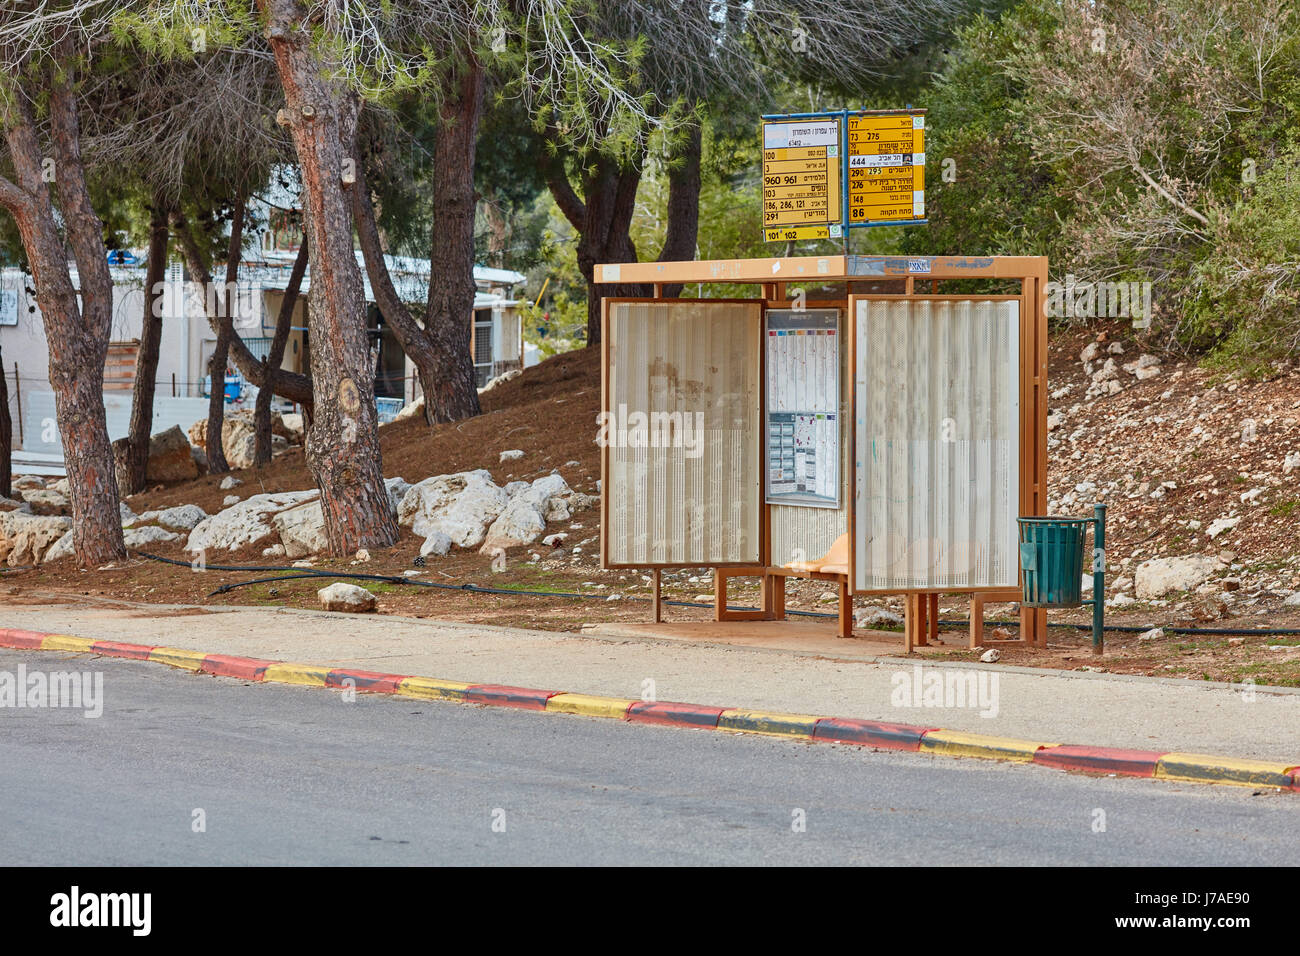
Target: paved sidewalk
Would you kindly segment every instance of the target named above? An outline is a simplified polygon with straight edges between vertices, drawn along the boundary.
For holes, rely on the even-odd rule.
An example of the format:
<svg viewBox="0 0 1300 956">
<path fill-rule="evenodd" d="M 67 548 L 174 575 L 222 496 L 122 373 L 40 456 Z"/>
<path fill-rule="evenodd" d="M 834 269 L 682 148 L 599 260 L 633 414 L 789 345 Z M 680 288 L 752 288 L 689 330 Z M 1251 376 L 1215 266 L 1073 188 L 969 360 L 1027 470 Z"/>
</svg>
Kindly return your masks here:
<svg viewBox="0 0 1300 956">
<path fill-rule="evenodd" d="M 0 605 L 0 626 L 268 659 L 309 662 L 470 682 L 547 687 L 588 694 L 640 698 L 646 680 L 653 680 L 656 699 L 927 725 L 986 734 L 1107 747 L 1204 752 L 1282 761 L 1296 759 L 1300 750 L 1300 691 L 1257 688 L 1251 701 L 1232 688 L 1189 681 L 973 665 L 998 676 L 997 715 L 981 718 L 979 708 L 893 706 L 896 674 L 911 684 L 913 661 L 833 658 L 790 650 L 548 632 L 386 616 L 356 616 L 292 609 L 143 607 L 131 610 L 67 605 Z"/>
</svg>

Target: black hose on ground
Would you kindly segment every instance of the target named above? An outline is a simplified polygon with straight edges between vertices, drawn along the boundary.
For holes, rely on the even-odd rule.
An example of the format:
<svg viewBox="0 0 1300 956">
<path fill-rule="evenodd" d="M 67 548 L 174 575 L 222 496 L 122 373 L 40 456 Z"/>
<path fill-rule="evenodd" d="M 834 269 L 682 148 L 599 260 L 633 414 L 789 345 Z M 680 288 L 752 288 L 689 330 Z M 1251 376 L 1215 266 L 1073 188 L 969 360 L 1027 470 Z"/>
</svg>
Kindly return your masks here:
<svg viewBox="0 0 1300 956">
<path fill-rule="evenodd" d="M 228 566 L 206 564 L 207 570 L 243 572 L 280 571 L 295 573 L 225 584 L 208 594 L 209 598 L 240 587 L 269 582 L 326 577 L 371 580 L 429 588 L 495 595 L 551 597 L 606 601 L 608 595 L 555 591 L 540 591 L 484 587 L 472 584 L 451 584 L 413 579 L 401 576 L 304 568 L 268 566 Z M 1173 634 L 1187 635 L 1238 636 L 1300 636 L 1300 628 L 1271 628 L 1249 629 L 1225 628 L 1195 628 L 1155 625 Z M 1106 625 L 1106 631 L 1122 633 L 1144 633 L 1154 627 L 1138 625 Z M 138 556 L 159 562 L 182 567 L 194 567 L 191 563 L 136 551 Z M 786 615 L 825 619 L 838 617 L 833 613 L 787 610 Z M 713 603 L 663 600 L 665 606 L 700 608 L 712 608 Z M 1090 631 L 1091 623 L 1048 622 L 1048 627 Z M 939 626 L 953 628 L 969 626 L 969 619 L 939 621 Z M 1018 626 L 1020 622 L 1012 620 L 985 621 L 988 626 Z M 752 611 L 758 608 L 729 605 L 727 610 Z M 623 600 L 649 602 L 651 597 L 629 596 Z"/>
</svg>

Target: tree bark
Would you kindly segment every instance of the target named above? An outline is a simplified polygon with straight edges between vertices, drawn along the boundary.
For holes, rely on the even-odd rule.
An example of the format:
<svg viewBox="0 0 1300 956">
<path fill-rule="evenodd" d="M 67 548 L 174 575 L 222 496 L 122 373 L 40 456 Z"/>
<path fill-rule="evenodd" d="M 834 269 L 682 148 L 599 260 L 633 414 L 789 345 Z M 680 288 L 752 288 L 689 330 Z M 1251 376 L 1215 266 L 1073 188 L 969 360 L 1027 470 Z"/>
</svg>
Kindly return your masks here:
<svg viewBox="0 0 1300 956">
<path fill-rule="evenodd" d="M 151 209 L 150 237 L 146 273 L 142 329 L 134 379 L 132 408 L 126 445 L 125 487 L 120 489 L 126 496 L 146 490 L 147 468 L 163 321 L 162 317 L 169 236 L 169 210 L 161 196 L 155 196 Z"/>
<path fill-rule="evenodd" d="M 74 554 L 80 566 L 93 566 L 125 557 L 113 454 L 108 437 L 103 399 L 104 368 L 111 326 L 111 282 L 100 221 L 93 208 L 85 182 L 80 149 L 77 104 L 65 77 L 54 78 L 52 69 L 45 73 L 51 96 L 49 110 L 55 156 L 54 171 L 59 188 L 60 212 L 78 268 L 81 297 L 80 308 L 57 223 L 31 108 L 24 92 L 12 88 L 5 132 L 17 182 L 0 181 L 0 201 L 14 217 L 31 267 L 50 352 L 49 378 L 55 397 L 57 421 L 72 498 Z"/>
<path fill-rule="evenodd" d="M 434 205 L 430 259 L 431 271 L 425 326 L 435 357 L 437 381 L 434 393 L 426 392 L 426 417 L 430 422 L 459 420 L 481 414 L 470 342 L 476 286 L 473 275 L 476 201 L 474 182 L 477 137 L 484 92 L 483 70 L 469 49 L 462 53 L 467 62 L 458 78 L 458 97 L 443 102 L 434 153 L 434 188 L 439 201 Z M 433 416 L 428 415 L 431 405 L 436 410 Z"/>
<path fill-rule="evenodd" d="M 277 316 L 276 326 L 265 363 L 264 377 L 268 383 L 273 383 L 282 363 L 292 323 L 292 317 L 299 297 L 301 285 L 308 262 L 308 246 L 305 237 L 300 246 Z M 272 459 L 272 428 L 271 401 L 275 391 L 270 387 L 259 389 L 256 399 L 254 419 L 255 441 L 255 466 L 268 465 Z"/>
<path fill-rule="evenodd" d="M 659 261 L 694 261 L 698 247 L 699 203 L 701 184 L 702 130 L 698 122 L 692 122 L 681 134 L 683 138 L 670 162 L 668 171 L 669 189 L 667 208 L 667 229 Z M 683 288 L 681 284 L 666 284 L 663 288 L 664 297 L 679 297 Z"/>
<path fill-rule="evenodd" d="M 210 386 L 206 450 L 209 474 L 229 473 L 230 467 L 225 457 L 223 439 L 225 400 L 225 376 L 234 335 L 233 313 L 238 297 L 231 295 L 237 287 L 239 263 L 242 257 L 243 229 L 245 210 L 245 201 L 242 196 L 237 198 L 234 207 L 227 256 L 225 285 L 219 297 L 213 297 L 217 304 L 218 314 L 216 342 L 208 365 Z"/>
<path fill-rule="evenodd" d="M 9 397 L 6 377 L 3 371 L 3 362 L 0 358 L 0 497 L 12 498 L 12 420 L 9 408 Z"/>
<path fill-rule="evenodd" d="M 455 79 L 455 95 L 446 97 L 440 109 L 439 128 L 434 150 L 434 181 L 438 202 L 434 205 L 430 252 L 431 276 L 425 313 L 421 325 L 397 295 L 387 269 L 370 196 L 360 171 L 355 189 L 356 223 L 367 272 L 386 322 L 416 367 L 424 398 L 426 423 L 455 422 L 481 413 L 469 340 L 476 288 L 473 276 L 476 199 L 473 182 L 477 139 L 484 89 L 483 69 L 471 51 L 465 48 L 459 55 L 465 64 Z"/>
<path fill-rule="evenodd" d="M 258 0 L 286 100 L 285 113 L 301 169 L 312 281 L 309 312 L 310 362 L 318 397 L 306 441 L 306 460 L 319 486 L 327 540 L 334 555 L 350 554 L 361 548 L 388 547 L 397 541 L 398 529 L 384 484 L 366 326 L 362 279 L 353 250 L 352 202 L 343 180 L 355 181 L 357 98 L 328 77 L 328 69 L 314 53 L 304 7 L 294 0 Z"/>
</svg>

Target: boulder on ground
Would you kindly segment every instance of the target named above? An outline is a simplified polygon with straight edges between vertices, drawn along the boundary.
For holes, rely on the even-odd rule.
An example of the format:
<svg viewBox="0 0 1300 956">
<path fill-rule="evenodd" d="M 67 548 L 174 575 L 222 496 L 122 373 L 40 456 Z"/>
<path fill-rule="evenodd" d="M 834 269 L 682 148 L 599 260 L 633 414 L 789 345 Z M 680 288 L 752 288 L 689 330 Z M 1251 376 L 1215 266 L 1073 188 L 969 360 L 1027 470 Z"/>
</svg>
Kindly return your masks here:
<svg viewBox="0 0 1300 956">
<path fill-rule="evenodd" d="M 332 611 L 351 612 L 363 612 L 374 611 L 376 604 L 376 597 L 364 588 L 344 582 L 336 582 L 318 591 L 318 597 L 324 609 Z"/>
<path fill-rule="evenodd" d="M 45 487 L 45 482 L 41 477 L 33 475 L 24 475 L 15 477 L 11 481 L 11 489 L 16 492 L 27 489 L 37 489 Z"/>
<path fill-rule="evenodd" d="M 66 498 L 71 498 L 71 492 L 69 479 L 65 477 L 49 483 L 47 487 L 51 490 L 61 495 Z"/>
<path fill-rule="evenodd" d="M 876 629 L 896 627 L 904 624 L 903 616 L 892 610 L 882 607 L 868 607 L 858 612 L 855 616 L 855 626 L 866 629 Z"/>
<path fill-rule="evenodd" d="M 299 413 L 284 414 L 280 415 L 276 413 L 278 417 L 273 417 L 273 428 L 277 434 L 281 434 L 292 445 L 302 445 L 305 440 L 305 429 L 303 415 Z M 274 426 L 277 420 L 279 427 Z"/>
<path fill-rule="evenodd" d="M 0 559 L 6 559 L 11 567 L 40 564 L 49 549 L 71 530 L 71 519 L 63 516 L 37 516 L 20 511 L 0 512 Z"/>
<path fill-rule="evenodd" d="M 67 530 L 57 541 L 46 550 L 42 557 L 41 563 L 46 563 L 65 558 L 72 557 L 75 553 L 73 545 L 73 534 L 71 530 Z"/>
<path fill-rule="evenodd" d="M 146 480 L 150 482 L 161 482 L 165 483 L 191 480 L 199 476 L 198 467 L 192 455 L 189 441 L 177 425 L 151 437 L 149 445 L 149 454 L 146 470 Z"/>
<path fill-rule="evenodd" d="M 522 487 L 513 482 L 509 486 L 517 489 L 509 498 L 507 506 L 488 529 L 481 551 L 486 554 L 498 548 L 509 548 L 532 543 L 542 535 L 548 522 L 568 521 L 575 511 L 590 507 L 594 499 L 573 490 L 560 474 L 549 474 Z"/>
<path fill-rule="evenodd" d="M 226 455 L 228 465 L 235 469 L 245 469 L 254 467 L 256 463 L 256 434 L 252 429 L 235 429 L 235 437 L 227 440 Z M 282 436 L 274 434 L 271 437 L 271 446 L 272 458 L 287 450 L 289 442 Z"/>
<path fill-rule="evenodd" d="M 287 557 L 296 558 L 327 551 L 328 543 L 323 516 L 322 505 L 318 499 L 308 503 L 284 510 L 274 515 L 271 520 L 272 525 L 279 536 Z"/>
<path fill-rule="evenodd" d="M 432 477 L 413 485 L 402 498 L 398 510 L 398 524 L 410 527 L 415 534 L 426 538 L 435 531 L 446 533 L 453 543 L 461 547 L 476 547 L 482 543 L 487 525 L 497 519 L 508 503 L 505 491 L 492 481 L 489 471 L 479 470 Z"/>
<path fill-rule="evenodd" d="M 130 529 L 124 532 L 124 543 L 129 548 L 142 548 L 161 543 L 168 543 L 181 540 L 182 536 L 155 525 L 149 525 Z"/>
<path fill-rule="evenodd" d="M 185 549 L 194 552 L 207 549 L 236 550 L 241 547 L 259 542 L 275 534 L 275 530 L 270 523 L 269 517 L 286 509 L 318 497 L 320 491 L 311 489 L 303 491 L 255 495 L 199 522 L 191 532 Z"/>
<path fill-rule="evenodd" d="M 1191 590 L 1206 580 L 1223 567 L 1216 558 L 1201 555 L 1182 556 L 1151 559 L 1140 565 L 1135 573 L 1135 589 L 1138 600 L 1157 599 L 1170 592 Z"/>
<path fill-rule="evenodd" d="M 451 538 L 446 534 L 440 531 L 433 531 L 426 538 L 420 549 L 420 557 L 426 557 L 431 555 L 438 556 L 443 556 L 449 553 L 452 543 Z"/>
<path fill-rule="evenodd" d="M 247 410 L 229 411 L 223 416 L 222 429 L 222 448 L 228 465 L 235 469 L 251 468 L 254 464 L 256 445 L 254 413 Z M 277 413 L 272 412 L 272 456 L 288 448 L 288 438 L 280 432 L 287 431 Z M 206 419 L 193 423 L 189 430 L 190 440 L 207 452 L 207 422 Z"/>
<path fill-rule="evenodd" d="M 157 523 L 168 530 L 189 532 L 208 516 L 204 510 L 197 505 L 186 504 L 166 509 L 158 513 L 156 517 Z"/>
<path fill-rule="evenodd" d="M 385 485 L 389 499 L 392 513 L 396 516 L 403 498 L 412 485 L 401 477 L 385 478 Z"/>
</svg>

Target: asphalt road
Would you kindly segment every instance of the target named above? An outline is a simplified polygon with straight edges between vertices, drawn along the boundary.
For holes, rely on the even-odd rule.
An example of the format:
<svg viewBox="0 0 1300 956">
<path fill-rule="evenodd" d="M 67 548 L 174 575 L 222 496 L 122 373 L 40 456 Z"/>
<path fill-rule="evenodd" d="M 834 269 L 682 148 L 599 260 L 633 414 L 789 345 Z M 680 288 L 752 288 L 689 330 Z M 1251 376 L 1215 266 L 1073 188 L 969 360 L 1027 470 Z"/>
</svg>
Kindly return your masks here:
<svg viewBox="0 0 1300 956">
<path fill-rule="evenodd" d="M 1291 860 L 1300 805 L 1294 795 L 1146 781 L 1084 777 L 1033 767 L 629 724 L 618 721 L 362 695 L 347 703 L 338 692 L 197 676 L 144 662 L 0 651 L 0 669 L 93 670 L 103 672 L 105 712 L 96 720 L 71 710 L 0 709 L 0 862 L 6 864 L 659 864 L 1127 864 L 1270 865 Z"/>
</svg>

